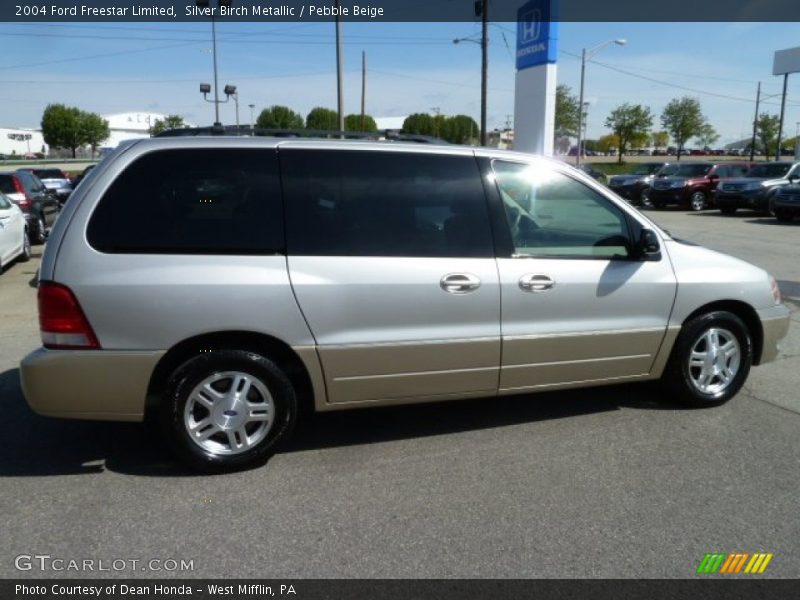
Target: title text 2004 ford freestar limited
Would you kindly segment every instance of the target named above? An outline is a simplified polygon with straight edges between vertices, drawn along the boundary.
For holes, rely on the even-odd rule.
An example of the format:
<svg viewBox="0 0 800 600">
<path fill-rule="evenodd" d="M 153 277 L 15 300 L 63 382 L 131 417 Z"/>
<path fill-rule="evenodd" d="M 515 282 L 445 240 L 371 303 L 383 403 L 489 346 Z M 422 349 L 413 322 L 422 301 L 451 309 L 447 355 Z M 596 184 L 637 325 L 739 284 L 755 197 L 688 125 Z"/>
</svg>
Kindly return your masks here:
<svg viewBox="0 0 800 600">
<path fill-rule="evenodd" d="M 30 405 L 44 416 L 139 421 L 147 414 L 158 415 L 178 452 L 194 466 L 221 469 L 260 463 L 289 435 L 304 403 L 317 411 L 495 395 L 661 378 L 678 399 L 698 407 L 727 401 L 744 383 L 751 365 L 773 360 L 789 321 L 774 280 L 764 271 L 739 260 L 674 239 L 598 184 L 563 164 L 526 155 L 481 149 L 362 142 L 219 138 L 168 138 L 129 142 L 98 166 L 74 193 L 53 230 L 40 270 L 39 307 L 43 347 L 22 360 L 23 390 Z"/>
</svg>

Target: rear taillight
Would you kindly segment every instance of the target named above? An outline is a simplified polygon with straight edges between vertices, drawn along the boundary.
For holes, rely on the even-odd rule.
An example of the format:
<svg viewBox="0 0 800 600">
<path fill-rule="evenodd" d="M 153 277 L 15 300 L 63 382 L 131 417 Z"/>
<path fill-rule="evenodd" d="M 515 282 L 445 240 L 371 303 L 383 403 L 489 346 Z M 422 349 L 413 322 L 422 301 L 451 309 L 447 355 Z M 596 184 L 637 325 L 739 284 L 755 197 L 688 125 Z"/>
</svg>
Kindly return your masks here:
<svg viewBox="0 0 800 600">
<path fill-rule="evenodd" d="M 75 296 L 69 288 L 57 283 L 44 281 L 39 283 L 38 292 L 38 304 L 41 336 L 44 347 L 52 349 L 100 349 L 99 343 Z"/>
<path fill-rule="evenodd" d="M 15 192 L 24 196 L 24 198 L 18 202 L 19 206 L 22 210 L 29 210 L 32 204 L 32 200 L 22 185 L 20 179 L 16 176 L 12 176 L 12 180 L 14 185 Z"/>
</svg>

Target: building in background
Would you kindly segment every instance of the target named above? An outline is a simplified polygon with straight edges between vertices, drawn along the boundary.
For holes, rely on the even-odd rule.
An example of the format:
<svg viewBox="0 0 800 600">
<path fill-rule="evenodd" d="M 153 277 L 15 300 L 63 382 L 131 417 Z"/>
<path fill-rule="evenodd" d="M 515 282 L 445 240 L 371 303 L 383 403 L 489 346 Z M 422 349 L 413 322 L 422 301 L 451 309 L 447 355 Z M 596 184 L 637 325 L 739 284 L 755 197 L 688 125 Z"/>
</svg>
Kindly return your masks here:
<svg viewBox="0 0 800 600">
<path fill-rule="evenodd" d="M 16 157 L 23 158 L 27 156 L 33 157 L 36 153 L 47 154 L 48 148 L 40 131 L 32 129 L 0 127 L 0 155 L 11 157 Z"/>
</svg>

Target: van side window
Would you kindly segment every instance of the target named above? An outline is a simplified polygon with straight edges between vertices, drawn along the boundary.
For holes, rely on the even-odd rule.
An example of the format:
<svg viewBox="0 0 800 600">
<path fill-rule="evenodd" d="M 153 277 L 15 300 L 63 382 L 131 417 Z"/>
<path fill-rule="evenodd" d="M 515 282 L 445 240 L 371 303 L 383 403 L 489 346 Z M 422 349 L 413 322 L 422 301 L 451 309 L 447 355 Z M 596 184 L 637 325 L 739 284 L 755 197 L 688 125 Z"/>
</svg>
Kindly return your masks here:
<svg viewBox="0 0 800 600">
<path fill-rule="evenodd" d="M 624 213 L 610 201 L 584 184 L 548 167 L 498 161 L 493 161 L 493 167 L 512 237 L 515 253 L 534 256 L 585 259 L 612 259 L 630 257 L 630 246 L 628 228 Z"/>
<path fill-rule="evenodd" d="M 89 222 L 87 234 L 89 243 L 97 250 L 108 253 L 235 254 L 272 254 L 282 252 L 284 247 L 283 219 L 276 151 L 257 149 L 219 149 L 180 149 L 155 151 L 138 158 L 119 175 L 99 201 Z"/>
<path fill-rule="evenodd" d="M 477 164 L 473 157 L 400 152 L 335 151 L 292 149 L 280 149 L 280 157 L 287 211 L 287 249 L 293 255 L 438 257 L 493 257 L 493 247 L 487 204 Z"/>
</svg>

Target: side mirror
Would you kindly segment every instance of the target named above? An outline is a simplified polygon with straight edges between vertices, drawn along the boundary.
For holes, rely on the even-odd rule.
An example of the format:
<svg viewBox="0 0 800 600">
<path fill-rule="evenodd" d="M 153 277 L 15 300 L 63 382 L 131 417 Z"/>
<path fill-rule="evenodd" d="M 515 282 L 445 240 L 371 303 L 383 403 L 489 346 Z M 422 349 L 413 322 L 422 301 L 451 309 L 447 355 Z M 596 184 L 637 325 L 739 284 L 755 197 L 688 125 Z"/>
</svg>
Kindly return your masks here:
<svg viewBox="0 0 800 600">
<path fill-rule="evenodd" d="M 717 174 L 715 173 L 708 175 L 708 179 L 712 181 L 719 180 L 720 178 L 721 177 Z"/>
<path fill-rule="evenodd" d="M 649 229 L 642 229 L 637 245 L 637 255 L 640 260 L 659 260 L 661 256 L 660 249 L 660 245 L 658 237 L 654 231 Z"/>
</svg>

